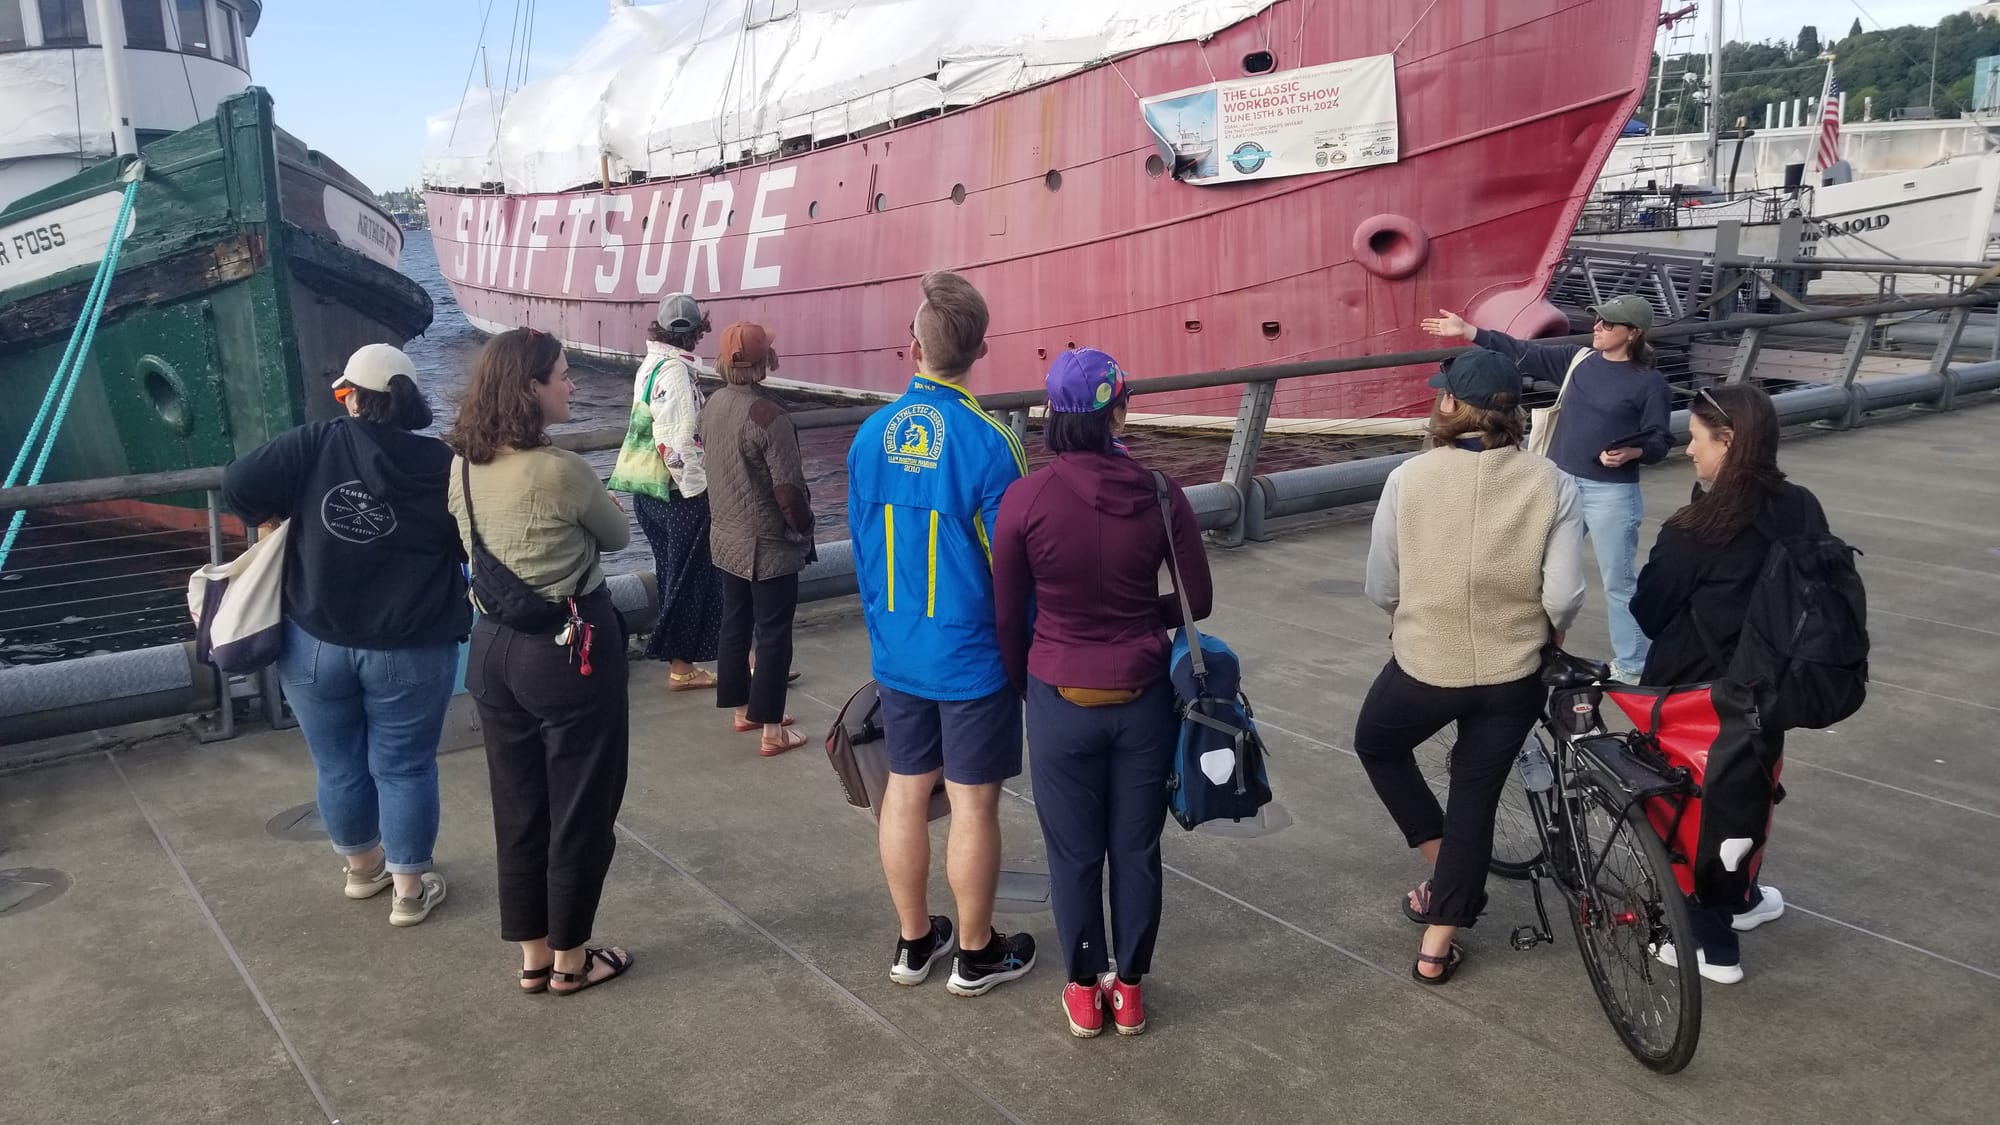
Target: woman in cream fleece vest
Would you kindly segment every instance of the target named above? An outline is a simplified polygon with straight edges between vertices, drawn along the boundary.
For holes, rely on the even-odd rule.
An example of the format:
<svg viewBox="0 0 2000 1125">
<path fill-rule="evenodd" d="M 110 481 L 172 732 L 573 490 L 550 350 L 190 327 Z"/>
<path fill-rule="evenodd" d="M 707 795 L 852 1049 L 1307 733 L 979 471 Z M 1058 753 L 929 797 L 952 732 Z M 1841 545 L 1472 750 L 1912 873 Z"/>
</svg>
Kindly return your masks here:
<svg viewBox="0 0 2000 1125">
<path fill-rule="evenodd" d="M 1473 925 L 1482 908 L 1497 803 L 1519 750 L 1540 712 L 1543 695 L 1537 676 L 1542 646 L 1559 639 L 1583 605 L 1582 524 L 1575 485 L 1545 459 L 1520 448 L 1526 422 L 1518 408 L 1521 374 L 1511 358 L 1474 348 L 1456 358 L 1430 382 L 1441 391 L 1430 424 L 1430 449 L 1400 466 L 1388 477 L 1375 517 L 1365 585 L 1369 598 L 1392 615 L 1392 658 L 1372 686 L 1357 722 L 1354 745 L 1378 794 L 1412 847 L 1432 866 L 1432 876 L 1410 893 L 1403 912 L 1428 927 L 1412 975 L 1424 984 L 1443 984 L 1465 958 L 1455 930 Z M 1455 720 L 1459 735 L 1452 754 L 1449 812 L 1441 808 L 1415 763 L 1414 749 Z"/>
</svg>

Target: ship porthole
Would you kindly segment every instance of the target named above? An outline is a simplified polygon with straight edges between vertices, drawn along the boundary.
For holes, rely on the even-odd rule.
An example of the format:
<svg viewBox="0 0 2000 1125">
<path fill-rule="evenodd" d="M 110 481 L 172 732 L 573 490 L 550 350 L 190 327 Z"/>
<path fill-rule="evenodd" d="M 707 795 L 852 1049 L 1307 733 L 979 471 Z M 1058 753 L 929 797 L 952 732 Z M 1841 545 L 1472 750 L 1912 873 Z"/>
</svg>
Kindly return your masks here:
<svg viewBox="0 0 2000 1125">
<path fill-rule="evenodd" d="M 1273 53 L 1267 50 L 1262 50 L 1246 54 L 1242 61 L 1242 67 L 1246 74 L 1260 74 L 1267 73 L 1275 69 L 1276 62 Z"/>
<path fill-rule="evenodd" d="M 1149 178 L 1156 179 L 1160 178 L 1165 172 L 1165 161 L 1156 153 L 1147 157 L 1144 167 Z"/>
<path fill-rule="evenodd" d="M 1423 266 L 1428 257 L 1429 241 L 1427 233 L 1413 220 L 1400 214 L 1384 213 L 1366 219 L 1356 228 L 1351 245 L 1351 250 L 1357 262 L 1372 273 L 1385 279 L 1399 280 L 1410 276 Z"/>
<path fill-rule="evenodd" d="M 818 214 L 819 206 L 818 201 L 813 201 L 809 204 L 808 215 L 809 219 L 816 219 Z"/>
<path fill-rule="evenodd" d="M 682 215 L 681 225 L 684 230 L 690 228 L 692 219 L 692 213 Z"/>
<path fill-rule="evenodd" d="M 950 197 L 953 203 L 957 205 L 962 205 L 966 198 L 966 190 L 963 183 L 953 185 L 950 193 Z"/>
<path fill-rule="evenodd" d="M 887 210 L 887 203 L 886 194 L 882 193 L 878 193 L 874 199 L 874 209 L 877 213 Z"/>
<path fill-rule="evenodd" d="M 1046 173 L 1044 180 L 1045 188 L 1052 193 L 1060 191 L 1062 186 L 1062 176 L 1060 172 L 1052 169 Z"/>
<path fill-rule="evenodd" d="M 141 358 L 138 365 L 142 386 L 149 402 L 157 416 L 178 436 L 184 438 L 190 436 L 193 428 L 193 419 L 186 385 L 172 366 L 158 356 L 148 355 Z"/>
</svg>

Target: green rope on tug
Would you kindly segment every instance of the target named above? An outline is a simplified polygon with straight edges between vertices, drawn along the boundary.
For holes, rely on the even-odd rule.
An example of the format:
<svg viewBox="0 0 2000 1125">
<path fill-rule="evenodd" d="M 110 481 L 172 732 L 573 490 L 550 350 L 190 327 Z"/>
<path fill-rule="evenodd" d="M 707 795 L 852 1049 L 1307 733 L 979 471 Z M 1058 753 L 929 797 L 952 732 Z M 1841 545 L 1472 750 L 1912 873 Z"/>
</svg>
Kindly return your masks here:
<svg viewBox="0 0 2000 1125">
<path fill-rule="evenodd" d="M 31 486 L 40 482 L 69 409 L 99 323 L 120 256 L 137 191 L 144 172 L 143 162 L 134 161 L 123 174 L 127 182 L 118 216 L 78 322 L 33 424 L 1 487 L 13 488 L 39 442 L 40 448 L 26 483 Z M 26 509 L 15 511 L 0 546 L 0 571 L 4 568 L 27 515 Z"/>
</svg>

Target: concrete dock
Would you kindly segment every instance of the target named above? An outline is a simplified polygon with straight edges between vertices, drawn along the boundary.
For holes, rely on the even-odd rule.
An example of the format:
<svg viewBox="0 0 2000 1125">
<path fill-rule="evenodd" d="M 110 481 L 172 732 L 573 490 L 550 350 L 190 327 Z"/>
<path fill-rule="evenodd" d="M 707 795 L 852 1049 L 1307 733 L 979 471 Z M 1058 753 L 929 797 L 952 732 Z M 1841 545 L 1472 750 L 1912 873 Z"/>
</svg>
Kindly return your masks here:
<svg viewBox="0 0 2000 1125">
<path fill-rule="evenodd" d="M 323 841 L 279 840 L 265 822 L 313 796 L 313 771 L 297 731 L 204 746 L 176 736 L 0 777 L 0 869 L 57 869 L 74 882 L 60 898 L 0 915 L 0 1118 L 11 1125 L 87 1123 L 957 1122 L 1991 1122 L 2000 1091 L 2000 760 L 2000 459 L 2000 406 L 1987 397 L 1953 414 L 1875 422 L 1852 433 L 1788 432 L 1782 464 L 1822 499 L 1836 530 L 1866 552 L 1876 676 L 1867 708 L 1835 730 L 1794 735 L 1765 875 L 1791 903 L 1787 916 L 1744 938 L 1745 983 L 1705 986 L 1700 1053 L 1682 1075 L 1657 1077 L 1627 1056 L 1599 1009 L 1566 926 L 1555 945 L 1515 953 L 1505 935 L 1533 914 L 1525 885 L 1498 880 L 1464 972 L 1441 990 L 1408 980 L 1417 934 L 1397 901 L 1421 875 L 1348 748 L 1359 699 L 1386 657 L 1387 620 L 1359 594 L 1370 512 L 1358 508 L 1279 527 L 1276 540 L 1211 554 L 1218 580 L 1214 629 L 1240 650 L 1290 827 L 1253 841 L 1168 830 L 1166 911 L 1142 1038 L 1072 1039 L 1057 1005 L 1063 976 L 1048 913 L 1001 915 L 1049 945 L 1033 974 L 978 1000 L 891 985 L 886 974 L 894 933 L 868 818 L 846 807 L 818 745 L 835 707 L 867 674 L 867 639 L 851 601 L 802 612 L 792 710 L 812 739 L 806 749 L 765 761 L 702 695 L 668 694 L 663 665 L 634 669 L 632 777 L 596 940 L 632 949 L 640 961 L 625 981 L 573 998 L 515 995 L 516 949 L 499 941 L 485 766 L 477 749 L 441 758 L 445 819 L 436 855 L 451 897 L 424 926 L 391 929 L 387 896 L 356 904 L 340 895 L 339 862 Z M 1008 868 L 1040 866 L 1040 836 L 1025 774 L 1003 805 Z M 1646 475 L 1649 532 L 1687 497 L 1692 472 L 1680 455 Z M 1603 651 L 1602 605 L 1595 592 L 1571 646 Z M 941 873 L 931 908 L 951 911 Z"/>
</svg>

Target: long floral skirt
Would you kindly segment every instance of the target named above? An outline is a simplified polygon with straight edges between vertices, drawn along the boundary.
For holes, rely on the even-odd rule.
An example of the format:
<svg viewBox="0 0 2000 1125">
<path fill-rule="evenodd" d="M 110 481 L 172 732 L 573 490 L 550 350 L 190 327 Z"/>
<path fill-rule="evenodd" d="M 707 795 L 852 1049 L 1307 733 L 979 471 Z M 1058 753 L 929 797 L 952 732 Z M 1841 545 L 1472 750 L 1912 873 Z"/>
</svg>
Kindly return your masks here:
<svg viewBox="0 0 2000 1125">
<path fill-rule="evenodd" d="M 710 500 L 706 494 L 664 501 L 642 495 L 633 496 L 637 519 L 653 551 L 661 607 L 659 619 L 647 642 L 646 656 L 654 660 L 698 662 L 716 659 L 722 614 L 721 582 L 710 558 Z"/>
</svg>

